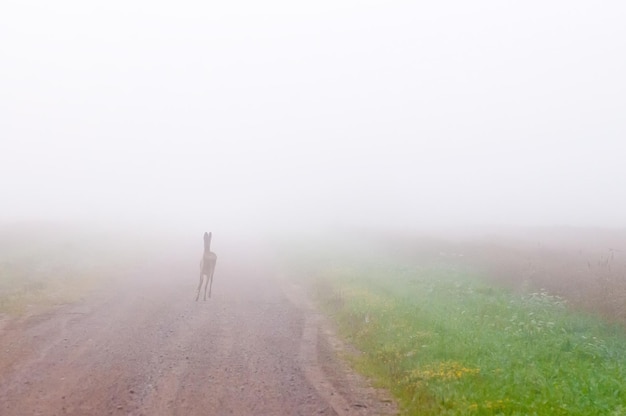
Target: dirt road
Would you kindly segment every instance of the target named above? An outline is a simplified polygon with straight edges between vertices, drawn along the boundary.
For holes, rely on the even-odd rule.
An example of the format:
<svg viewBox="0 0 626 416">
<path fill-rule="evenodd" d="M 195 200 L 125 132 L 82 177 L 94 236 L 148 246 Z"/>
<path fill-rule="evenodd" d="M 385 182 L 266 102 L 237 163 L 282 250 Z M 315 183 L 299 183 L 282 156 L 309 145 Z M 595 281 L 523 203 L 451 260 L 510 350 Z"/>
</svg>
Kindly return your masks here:
<svg viewBox="0 0 626 416">
<path fill-rule="evenodd" d="M 0 414 L 4 416 L 47 415 L 368 415 L 393 414 L 395 407 L 383 393 L 367 386 L 363 379 L 349 371 L 343 362 L 337 359 L 337 350 L 343 348 L 321 316 L 314 311 L 301 288 L 276 280 L 271 271 L 253 267 L 218 264 L 211 300 L 195 302 L 196 266 L 186 261 L 175 261 L 128 273 L 78 304 L 63 306 L 45 314 L 36 314 L 16 320 L 0 320 Z"/>
</svg>

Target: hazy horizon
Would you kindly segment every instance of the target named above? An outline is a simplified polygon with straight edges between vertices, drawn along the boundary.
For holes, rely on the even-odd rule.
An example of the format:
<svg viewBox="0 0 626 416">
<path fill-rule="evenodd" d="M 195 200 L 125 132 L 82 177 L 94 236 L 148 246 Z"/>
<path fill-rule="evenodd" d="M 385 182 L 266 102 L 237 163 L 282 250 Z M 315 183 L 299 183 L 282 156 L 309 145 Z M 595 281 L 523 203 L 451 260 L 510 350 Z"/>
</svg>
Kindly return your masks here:
<svg viewBox="0 0 626 416">
<path fill-rule="evenodd" d="M 561 1 L 549 2 L 446 1 L 438 3 L 326 1 L 304 4 L 289 2 L 124 2 L 117 0 L 99 4 L 63 0 L 55 3 L 6 1 L 0 8 L 0 112 L 0 222 L 54 220 L 158 222 L 205 230 L 256 228 L 301 229 L 332 225 L 421 228 L 437 226 L 547 226 L 626 227 L 626 190 L 619 185 L 626 173 L 622 157 L 626 132 L 626 6 L 616 2 Z"/>
</svg>

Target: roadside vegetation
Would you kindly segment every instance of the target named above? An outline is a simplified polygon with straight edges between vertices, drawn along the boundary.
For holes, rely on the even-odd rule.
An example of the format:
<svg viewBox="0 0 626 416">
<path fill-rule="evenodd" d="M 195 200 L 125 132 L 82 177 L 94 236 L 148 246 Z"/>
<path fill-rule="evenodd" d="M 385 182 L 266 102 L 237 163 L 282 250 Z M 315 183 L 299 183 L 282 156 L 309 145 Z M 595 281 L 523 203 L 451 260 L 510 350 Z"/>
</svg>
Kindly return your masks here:
<svg viewBox="0 0 626 416">
<path fill-rule="evenodd" d="M 626 338 L 623 327 L 571 306 L 565 299 L 543 290 L 514 291 L 493 282 L 474 270 L 443 260 L 415 263 L 365 252 L 360 253 L 335 251 L 324 254 L 306 250 L 289 266 L 291 274 L 308 276 L 321 306 L 336 322 L 340 331 L 361 353 L 349 358 L 356 369 L 371 377 L 379 386 L 389 389 L 399 400 L 404 414 L 427 415 L 626 415 L 626 391 L 622 388 L 626 374 Z"/>
<path fill-rule="evenodd" d="M 0 314 L 18 316 L 33 310 L 42 311 L 57 305 L 76 302 L 102 283 L 118 278 L 127 269 L 140 260 L 142 252 L 130 237 L 122 238 L 117 234 L 77 227 L 43 224 L 19 224 L 11 226 L 5 225 L 0 228 Z"/>
</svg>

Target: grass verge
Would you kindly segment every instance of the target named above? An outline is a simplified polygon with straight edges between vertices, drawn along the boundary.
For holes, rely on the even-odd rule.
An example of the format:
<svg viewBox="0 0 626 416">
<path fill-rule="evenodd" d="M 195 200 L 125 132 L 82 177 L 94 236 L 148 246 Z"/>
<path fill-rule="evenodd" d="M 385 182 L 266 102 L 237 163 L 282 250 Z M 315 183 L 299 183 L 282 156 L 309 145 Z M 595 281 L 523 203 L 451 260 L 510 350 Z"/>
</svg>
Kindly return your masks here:
<svg viewBox="0 0 626 416">
<path fill-rule="evenodd" d="M 97 267 L 83 267 L 64 264 L 50 268 L 17 261 L 0 263 L 0 313 L 17 316 L 22 314 L 32 307 L 46 308 L 56 305 L 76 302 L 98 284 L 102 276 Z"/>
<path fill-rule="evenodd" d="M 27 226 L 23 225 L 11 226 L 0 226 L 0 314 L 19 316 L 34 308 L 38 311 L 57 305 L 76 302 L 103 282 L 110 282 L 145 257 L 151 246 L 139 241 L 133 234 L 122 235 L 111 232 L 93 231 L 88 228 L 84 229 L 49 225 Z"/>
<path fill-rule="evenodd" d="M 347 256 L 344 260 L 322 261 L 318 257 L 297 272 L 309 274 L 314 280 L 318 299 L 323 309 L 335 319 L 343 335 L 364 353 L 352 359 L 356 368 L 393 393 L 399 400 L 405 414 L 434 415 L 588 415 L 593 414 L 626 415 L 626 390 L 622 387 L 626 376 L 626 338 L 622 330 L 586 315 L 571 311 L 562 299 L 543 292 L 520 295 L 490 286 L 471 274 L 444 266 L 428 267 L 402 266 L 390 261 L 376 262 Z"/>
</svg>

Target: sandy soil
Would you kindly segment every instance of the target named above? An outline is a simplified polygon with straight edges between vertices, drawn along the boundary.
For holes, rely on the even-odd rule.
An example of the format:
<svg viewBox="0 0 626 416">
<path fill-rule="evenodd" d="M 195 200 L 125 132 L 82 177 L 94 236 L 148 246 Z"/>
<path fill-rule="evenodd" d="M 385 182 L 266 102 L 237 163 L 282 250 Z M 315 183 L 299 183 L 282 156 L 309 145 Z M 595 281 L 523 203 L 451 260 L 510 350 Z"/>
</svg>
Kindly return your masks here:
<svg viewBox="0 0 626 416">
<path fill-rule="evenodd" d="M 78 304 L 61 306 L 44 314 L 32 314 L 19 319 L 0 319 L 0 414 L 4 416 L 23 415 L 374 415 L 396 414 L 396 407 L 386 393 L 370 387 L 364 379 L 350 371 L 341 358 L 348 350 L 335 335 L 327 320 L 315 311 L 303 288 L 277 278 L 271 271 L 254 267 L 218 264 L 213 289 L 213 298 L 206 302 L 195 302 L 196 266 L 186 260 L 164 264 L 128 273 Z"/>
</svg>

